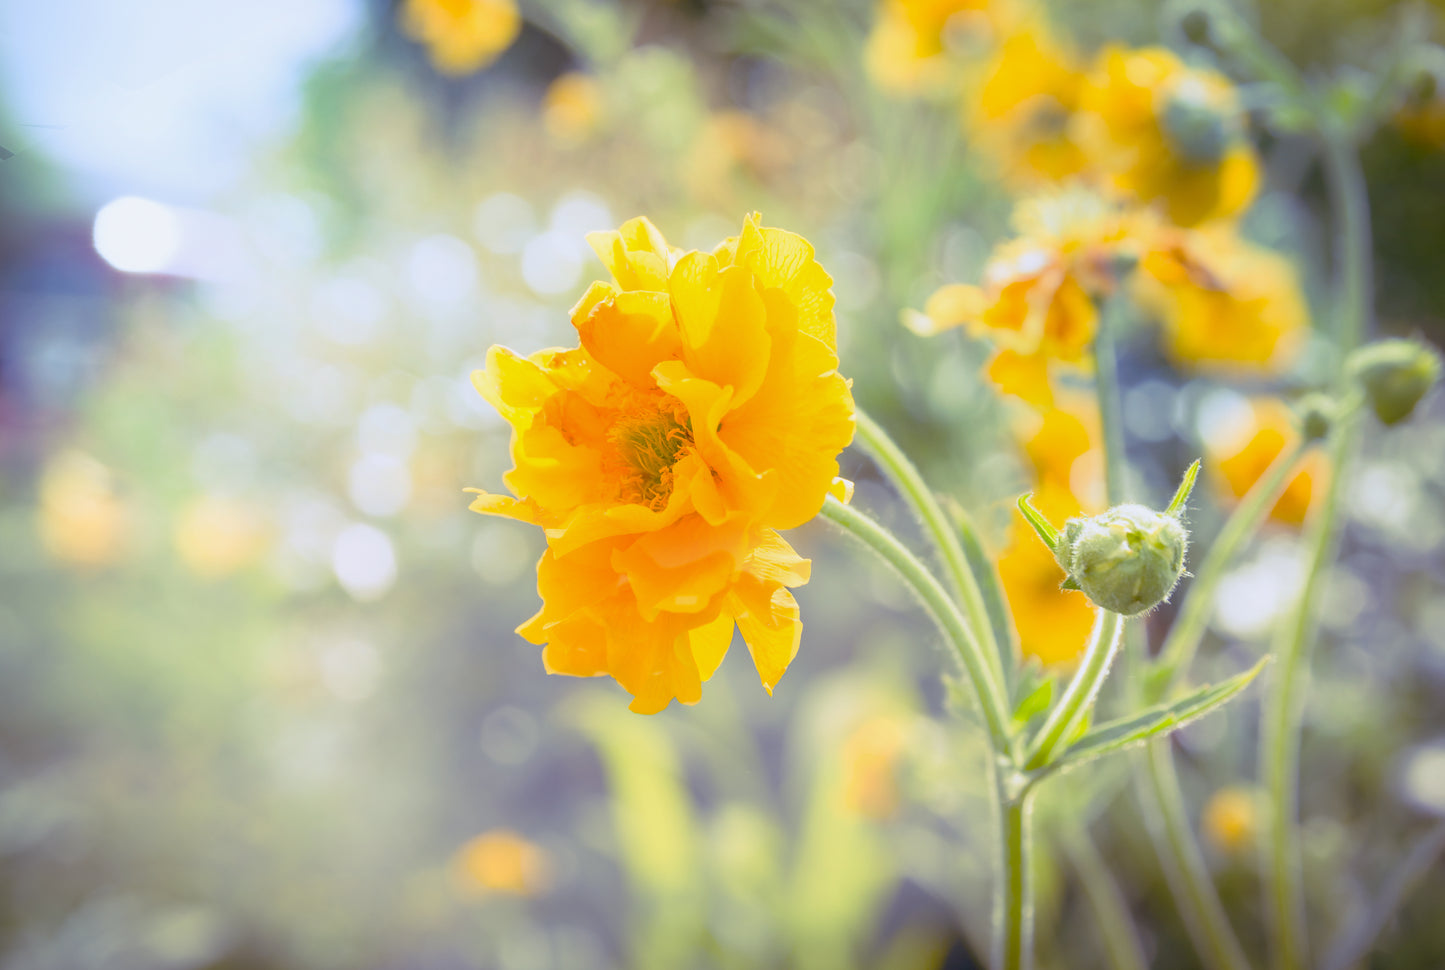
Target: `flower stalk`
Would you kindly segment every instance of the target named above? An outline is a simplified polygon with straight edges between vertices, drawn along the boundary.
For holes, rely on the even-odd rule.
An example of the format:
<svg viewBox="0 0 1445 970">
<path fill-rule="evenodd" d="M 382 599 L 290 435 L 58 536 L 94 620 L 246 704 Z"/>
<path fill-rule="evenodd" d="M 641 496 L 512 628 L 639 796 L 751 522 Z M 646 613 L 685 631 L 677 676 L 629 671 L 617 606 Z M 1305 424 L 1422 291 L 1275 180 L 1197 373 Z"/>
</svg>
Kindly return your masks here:
<svg viewBox="0 0 1445 970">
<path fill-rule="evenodd" d="M 1099 608 L 1083 658 L 1060 701 L 1053 709 L 1030 747 L 1025 762 L 1025 770 L 1033 770 L 1047 765 L 1074 736 L 1101 689 L 1121 642 L 1125 619 L 1121 614 Z"/>
</svg>

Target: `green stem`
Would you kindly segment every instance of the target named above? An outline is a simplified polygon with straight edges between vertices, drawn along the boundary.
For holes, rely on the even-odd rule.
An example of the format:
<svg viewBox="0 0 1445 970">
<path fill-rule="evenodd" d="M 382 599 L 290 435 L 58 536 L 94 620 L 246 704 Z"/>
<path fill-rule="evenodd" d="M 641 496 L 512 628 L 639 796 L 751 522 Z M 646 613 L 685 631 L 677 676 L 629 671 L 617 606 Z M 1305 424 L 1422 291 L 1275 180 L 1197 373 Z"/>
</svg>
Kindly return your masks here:
<svg viewBox="0 0 1445 970">
<path fill-rule="evenodd" d="M 1147 795 L 1141 790 L 1141 803 L 1151 838 L 1187 929 L 1206 966 L 1214 970 L 1248 970 L 1249 964 L 1227 918 L 1206 866 L 1187 815 L 1168 738 L 1149 743 L 1139 757 L 1148 783 Z"/>
<path fill-rule="evenodd" d="M 1238 550 L 1263 522 L 1310 443 L 1302 441 L 1278 455 L 1265 472 L 1253 485 L 1227 519 L 1192 581 L 1160 652 L 1156 667 L 1160 679 L 1159 688 L 1146 701 L 1153 703 L 1166 699 L 1168 694 L 1185 676 L 1207 628 L 1216 589 Z"/>
<path fill-rule="evenodd" d="M 1034 959 L 1033 932 L 1032 841 L 1030 826 L 1033 794 L 1029 789 L 1010 799 L 1000 788 L 1000 794 L 1003 817 L 1004 885 L 1000 899 L 1002 908 L 999 931 L 995 935 L 994 966 L 1000 970 L 1032 970 Z"/>
<path fill-rule="evenodd" d="M 1146 970 L 1147 962 L 1137 928 L 1130 914 L 1127 901 L 1083 824 L 1076 822 L 1064 836 L 1063 844 L 1092 908 L 1110 964 L 1116 970 Z"/>
<path fill-rule="evenodd" d="M 1338 510 L 1344 468 L 1354 447 L 1358 422 L 1352 420 L 1336 431 L 1330 450 L 1331 479 L 1321 504 L 1309 525 L 1306 540 L 1306 580 L 1289 621 L 1278 629 L 1272 652 L 1278 664 L 1265 705 L 1260 742 L 1260 769 L 1272 808 L 1264 846 L 1264 877 L 1272 935 L 1273 963 L 1280 970 L 1299 970 L 1306 965 L 1306 928 L 1298 823 L 1298 783 L 1300 738 L 1312 643 L 1316 634 L 1319 597 L 1338 539 Z"/>
<path fill-rule="evenodd" d="M 1125 453 L 1121 406 L 1121 387 L 1118 379 L 1115 343 L 1115 331 L 1122 315 L 1126 297 L 1122 290 L 1104 300 L 1098 312 L 1098 321 L 1094 344 L 1096 394 L 1099 408 L 1105 456 L 1105 476 L 1107 499 L 1110 506 L 1129 501 L 1127 457 Z"/>
<path fill-rule="evenodd" d="M 1279 662 L 1265 707 L 1260 743 L 1260 769 L 1271 803 L 1270 823 L 1262 846 L 1265 888 L 1274 966 L 1280 970 L 1299 970 L 1306 962 L 1307 932 L 1298 818 L 1299 753 L 1305 695 L 1313 643 L 1317 632 L 1317 600 L 1337 544 L 1339 506 L 1346 470 L 1355 447 L 1359 422 L 1346 418 L 1334 432 L 1330 448 L 1331 478 L 1321 503 L 1307 526 L 1305 583 L 1288 621 L 1278 629 L 1273 651 Z M 1359 344 L 1368 326 L 1373 297 L 1368 194 L 1356 146 L 1337 126 L 1322 125 L 1325 171 L 1336 219 L 1337 337 L 1342 360 Z M 1342 397 L 1348 393 L 1348 378 L 1342 367 L 1336 384 Z"/>
<path fill-rule="evenodd" d="M 1050 763 L 1063 745 L 1069 742 L 1097 696 L 1120 645 L 1125 617 L 1111 611 L 1099 609 L 1082 659 L 1063 696 L 1051 712 L 1030 746 L 1024 770 L 1032 771 Z"/>
<path fill-rule="evenodd" d="M 995 755 L 1007 754 L 1010 749 L 1009 713 L 999 685 L 992 677 L 986 655 L 956 603 L 932 572 L 890 532 L 867 515 L 829 496 L 825 502 L 821 514 L 860 540 L 896 571 L 921 600 L 924 607 L 941 629 L 961 664 L 974 691 Z"/>
<path fill-rule="evenodd" d="M 1204 864 L 1201 851 L 1186 816 L 1168 739 L 1151 742 L 1144 759 L 1149 786 L 1140 786 L 1140 797 L 1160 861 L 1183 918 L 1200 953 L 1212 970 L 1247 970 L 1248 965 Z M 1118 377 L 1112 335 L 1121 312 L 1123 295 L 1115 295 L 1104 304 L 1095 341 L 1096 387 L 1104 435 L 1106 480 L 1110 504 L 1127 500 L 1127 464 L 1124 451 Z M 1142 642 L 1135 650 L 1143 656 Z"/>
<path fill-rule="evenodd" d="M 860 410 L 856 414 L 859 440 L 899 489 L 915 511 L 940 552 L 945 569 L 974 630 L 986 647 L 985 655 L 995 682 L 1001 686 L 1007 682 L 1005 671 L 1013 662 L 1012 656 L 1005 657 L 996 636 L 984 595 L 960 540 L 959 530 L 973 531 L 972 523 L 964 517 L 957 523 L 951 521 L 916 467 L 880 425 Z"/>
</svg>

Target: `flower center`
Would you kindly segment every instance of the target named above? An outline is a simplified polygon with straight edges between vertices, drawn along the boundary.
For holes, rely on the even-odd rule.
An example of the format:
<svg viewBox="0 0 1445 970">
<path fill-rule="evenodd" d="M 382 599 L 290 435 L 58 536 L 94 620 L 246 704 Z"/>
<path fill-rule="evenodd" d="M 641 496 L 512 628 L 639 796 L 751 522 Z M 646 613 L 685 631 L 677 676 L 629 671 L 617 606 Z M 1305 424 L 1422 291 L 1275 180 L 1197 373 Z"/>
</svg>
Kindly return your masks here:
<svg viewBox="0 0 1445 970">
<path fill-rule="evenodd" d="M 681 453 L 694 442 L 685 416 L 670 408 L 655 405 L 636 408 L 621 414 L 607 434 L 621 461 L 621 490 L 623 499 L 657 509 L 665 506 L 672 490 L 672 470 Z"/>
</svg>

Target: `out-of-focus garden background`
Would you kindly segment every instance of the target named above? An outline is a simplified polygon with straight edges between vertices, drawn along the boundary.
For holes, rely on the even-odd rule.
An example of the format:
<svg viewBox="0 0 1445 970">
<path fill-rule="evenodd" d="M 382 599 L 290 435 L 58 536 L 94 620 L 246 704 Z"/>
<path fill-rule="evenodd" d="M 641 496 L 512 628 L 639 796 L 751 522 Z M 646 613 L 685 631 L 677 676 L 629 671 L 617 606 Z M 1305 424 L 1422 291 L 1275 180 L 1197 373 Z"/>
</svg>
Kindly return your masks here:
<svg viewBox="0 0 1445 970">
<path fill-rule="evenodd" d="M 613 682 L 546 677 L 537 650 L 511 631 L 535 610 L 536 530 L 467 512 L 464 486 L 501 487 L 508 430 L 468 380 L 493 342 L 526 352 L 575 342 L 566 311 L 602 269 L 583 236 L 645 213 L 679 246 L 711 249 L 752 211 L 811 240 L 836 283 L 841 358 L 857 397 L 981 523 L 995 553 L 1009 547 L 1014 497 L 1032 486 L 1029 425 L 978 373 L 987 350 L 968 339 L 918 338 L 899 322 L 944 282 L 976 281 L 1018 193 L 956 98 L 898 95 L 880 32 L 902 4 L 784 0 L 475 0 L 113 4 L 70 0 L 0 9 L 0 943 L 2 970 L 730 968 L 978 966 L 988 927 L 988 807 L 978 734 L 938 688 L 936 638 L 897 584 L 815 524 L 793 538 L 814 564 L 801 655 L 770 699 L 742 655 L 730 656 L 699 704 L 641 718 Z M 1307 887 L 1323 935 L 1362 909 L 1415 834 L 1445 809 L 1445 404 L 1438 397 L 1407 425 L 1370 439 L 1348 489 L 1343 557 L 1330 576 L 1304 740 L 1302 797 Z M 1121 342 L 1128 449 L 1156 503 L 1198 453 L 1207 464 L 1192 523 L 1202 539 L 1284 441 L 1271 405 L 1332 367 L 1328 347 L 1307 337 L 1284 367 L 1239 375 L 1188 366 L 1140 326 Z M 1072 773 L 1039 806 L 1039 952 L 1046 967 L 1104 966 L 1072 860 L 1086 824 L 1118 878 L 1157 967 L 1194 965 L 1119 765 Z M 1445 85 L 1418 95 L 1367 147 L 1382 331 L 1445 339 Z M 1256 695 L 1178 735 L 1182 780 L 1230 915 L 1252 945 L 1261 935 L 1254 859 Z M 1298 523 L 1311 494 L 1307 476 L 1225 582 L 1200 668 L 1230 673 L 1253 662 L 1300 581 Z M 1295 262 L 1312 306 L 1325 299 L 1324 189 L 1306 147 L 1257 135 L 1265 175 L 1245 231 Z M 1374 0 L 1276 0 L 1260 10 L 1263 32 L 1299 64 L 1365 63 L 1394 6 Z M 1072 0 L 1051 10 L 1058 30 L 1087 54 L 1104 43 L 1175 43 L 1170 13 L 1157 4 Z M 1437 868 L 1415 889 L 1384 938 L 1373 967 L 1445 967 L 1445 879 Z M 846 455 L 860 504 L 889 516 L 890 497 L 869 462 Z M 1086 449 L 1070 473 L 1083 505 L 1097 504 L 1099 464 Z M 1008 593 L 1053 618 L 1058 575 Z M 962 48 L 986 42 L 956 24 L 939 36 Z M 1146 622 L 1155 640 L 1171 618 L 1168 606 Z"/>
</svg>

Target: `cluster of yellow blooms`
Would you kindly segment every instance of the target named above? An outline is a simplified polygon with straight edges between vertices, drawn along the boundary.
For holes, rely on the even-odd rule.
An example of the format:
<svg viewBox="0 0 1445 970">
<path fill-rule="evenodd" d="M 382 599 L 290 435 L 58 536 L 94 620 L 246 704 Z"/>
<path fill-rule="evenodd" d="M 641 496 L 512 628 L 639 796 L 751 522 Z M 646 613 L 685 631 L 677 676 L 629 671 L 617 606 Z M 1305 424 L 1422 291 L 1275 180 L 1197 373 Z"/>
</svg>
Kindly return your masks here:
<svg viewBox="0 0 1445 970">
<path fill-rule="evenodd" d="M 399 23 L 406 34 L 425 46 L 433 65 L 440 72 L 455 77 L 470 74 L 489 65 L 508 48 L 520 33 L 523 21 L 513 0 L 406 0 L 399 12 Z"/>
<path fill-rule="evenodd" d="M 804 238 L 760 225 L 755 215 L 711 253 L 673 249 L 646 218 L 588 237 L 613 279 L 592 284 L 571 313 L 581 346 L 520 356 L 495 346 L 473 382 L 511 425 L 513 467 L 504 480 L 516 498 L 482 492 L 471 508 L 536 524 L 546 531 L 548 547 L 537 568 L 543 609 L 517 631 L 544 649 L 548 671 L 583 676 L 610 674 L 633 695 L 633 711 L 658 712 L 674 698 L 692 704 L 740 629 L 765 688 L 771 691 L 797 652 L 801 631 L 798 607 L 789 589 L 807 582 L 810 567 L 777 532 L 813 519 L 829 492 L 845 499 L 851 486 L 838 478 L 837 456 L 854 436 L 854 411 L 849 384 L 838 372 L 831 280 Z"/>
<path fill-rule="evenodd" d="M 1006 0 L 944 3 L 933 0 L 883 0 L 867 58 L 875 82 L 894 93 L 950 92 L 962 98 L 964 128 L 1009 184 L 1030 192 L 1015 209 L 1016 238 L 999 246 L 987 262 L 980 285 L 950 284 L 934 293 L 921 312 L 905 312 L 904 322 L 924 336 L 958 326 L 995 346 L 985 373 L 1003 393 L 1021 398 L 1039 418 L 1024 421 L 1036 492 L 1056 516 L 1072 515 L 1086 505 L 1060 477 L 1088 447 L 1087 438 L 1060 436 L 1053 429 L 1079 424 L 1079 414 L 1062 412 L 1058 403 L 1060 371 L 1089 372 L 1103 304 L 1121 290 L 1138 313 L 1159 324 L 1163 351 L 1176 365 L 1193 370 L 1273 370 L 1290 360 L 1308 328 L 1308 314 L 1294 267 L 1285 257 L 1244 240 L 1235 223 L 1259 191 L 1259 166 L 1235 90 L 1221 74 L 1187 64 L 1167 49 L 1107 46 L 1089 62 L 1057 37 L 1038 7 Z M 1056 591 L 1057 570 L 1045 554 L 1030 556 L 1033 543 L 1016 540 L 1004 553 L 999 570 L 1016 617 L 1047 616 L 1036 635 L 1021 629 L 1024 652 L 1048 661 L 1070 659 L 1084 638 L 1066 621 L 1076 599 Z M 1259 425 L 1262 441 L 1218 446 L 1214 463 L 1230 493 L 1242 494 L 1286 443 L 1277 428 Z M 1285 522 L 1302 518 L 1316 468 L 1300 473 L 1274 514 Z M 1075 625 L 1087 630 L 1086 609 Z"/>
</svg>

